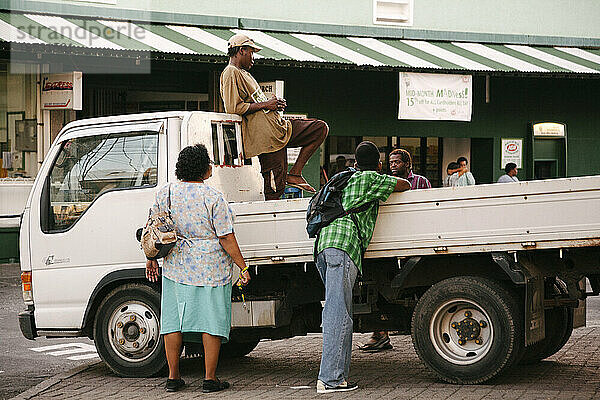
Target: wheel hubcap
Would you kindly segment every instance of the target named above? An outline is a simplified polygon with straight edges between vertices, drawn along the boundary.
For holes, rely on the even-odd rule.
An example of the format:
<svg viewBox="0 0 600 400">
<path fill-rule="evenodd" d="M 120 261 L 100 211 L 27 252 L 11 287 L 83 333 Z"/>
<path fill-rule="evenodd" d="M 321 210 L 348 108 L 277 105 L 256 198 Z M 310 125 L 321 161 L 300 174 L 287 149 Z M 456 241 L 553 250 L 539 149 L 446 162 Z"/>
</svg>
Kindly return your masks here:
<svg viewBox="0 0 600 400">
<path fill-rule="evenodd" d="M 494 332 L 488 315 L 483 308 L 473 301 L 465 299 L 455 299 L 442 304 L 435 312 L 430 323 L 430 337 L 437 353 L 451 363 L 462 365 L 472 364 L 482 359 L 489 352 L 493 339 Z"/>
<path fill-rule="evenodd" d="M 122 358 L 130 362 L 139 362 L 149 357 L 158 344 L 159 336 L 159 320 L 153 310 L 146 304 L 135 301 L 128 301 L 117 307 L 110 317 L 108 327 L 108 332 L 111 346 L 116 353 Z"/>
</svg>

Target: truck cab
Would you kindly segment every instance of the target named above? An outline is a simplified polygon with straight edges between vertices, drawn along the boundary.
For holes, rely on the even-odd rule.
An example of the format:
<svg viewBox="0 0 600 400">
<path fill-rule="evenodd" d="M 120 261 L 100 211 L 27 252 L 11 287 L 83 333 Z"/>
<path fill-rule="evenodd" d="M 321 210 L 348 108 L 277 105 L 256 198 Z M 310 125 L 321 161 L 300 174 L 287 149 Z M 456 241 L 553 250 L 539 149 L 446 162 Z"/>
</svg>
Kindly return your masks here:
<svg viewBox="0 0 600 400">
<path fill-rule="evenodd" d="M 144 281 L 145 258 L 135 237 L 135 228 L 143 226 L 158 189 L 169 181 L 175 180 L 175 164 L 179 151 L 187 145 L 203 142 L 214 160 L 213 175 L 207 183 L 221 191 L 229 202 L 244 202 L 264 199 L 262 178 L 257 158 L 245 159 L 241 136 L 241 117 L 234 115 L 198 112 L 168 112 L 88 119 L 69 123 L 59 134 L 41 168 L 28 199 L 22 218 L 20 237 L 20 258 L 24 281 L 24 299 L 28 309 L 19 316 L 22 331 L 29 340 L 38 336 L 57 337 L 86 335 L 98 341 L 106 338 L 99 353 L 103 359 L 118 359 L 121 363 L 113 363 L 118 372 L 127 375 L 137 368 L 149 363 L 146 371 L 156 372 L 157 368 L 149 355 L 156 354 L 161 342 L 158 334 L 159 286 L 153 286 Z M 141 289 L 146 301 L 134 301 L 135 292 Z M 96 325 L 103 321 L 98 314 L 106 319 L 104 329 Z M 131 318 L 136 322 L 123 324 Z"/>
</svg>

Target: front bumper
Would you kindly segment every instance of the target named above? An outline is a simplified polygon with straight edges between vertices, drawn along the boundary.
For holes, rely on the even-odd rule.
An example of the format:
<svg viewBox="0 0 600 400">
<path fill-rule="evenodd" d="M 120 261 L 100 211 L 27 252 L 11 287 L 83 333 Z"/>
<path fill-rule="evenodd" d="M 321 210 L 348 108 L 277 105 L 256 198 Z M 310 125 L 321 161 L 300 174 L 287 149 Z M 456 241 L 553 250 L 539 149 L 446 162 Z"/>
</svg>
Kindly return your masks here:
<svg viewBox="0 0 600 400">
<path fill-rule="evenodd" d="M 25 338 L 33 340 L 37 337 L 37 329 L 35 324 L 34 311 L 32 306 L 29 306 L 27 310 L 19 313 L 18 317 L 20 329 Z"/>
</svg>

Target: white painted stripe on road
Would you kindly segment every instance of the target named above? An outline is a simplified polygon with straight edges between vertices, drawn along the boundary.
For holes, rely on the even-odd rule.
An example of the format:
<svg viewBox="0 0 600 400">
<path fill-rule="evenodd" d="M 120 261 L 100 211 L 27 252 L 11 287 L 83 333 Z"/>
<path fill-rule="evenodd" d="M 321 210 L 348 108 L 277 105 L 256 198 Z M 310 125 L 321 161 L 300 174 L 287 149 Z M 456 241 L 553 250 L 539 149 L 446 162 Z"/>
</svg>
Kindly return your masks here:
<svg viewBox="0 0 600 400">
<path fill-rule="evenodd" d="M 489 59 L 523 72 L 529 72 L 533 71 L 542 72 L 547 72 L 547 70 L 538 66 L 519 59 L 479 43 L 451 42 L 454 45 Z"/>
<path fill-rule="evenodd" d="M 89 48 L 108 48 L 122 50 L 122 47 L 75 24 L 61 17 L 44 15 L 25 14 L 26 17 L 68 38 Z"/>
<path fill-rule="evenodd" d="M 531 47 L 523 45 L 511 45 L 507 44 L 503 46 L 530 56 L 555 65 L 560 67 L 574 72 L 589 73 L 596 73 L 600 71 L 598 71 L 564 59 Z"/>
<path fill-rule="evenodd" d="M 287 56 L 295 60 L 324 62 L 324 60 L 314 55 L 286 43 L 260 31 L 255 31 L 235 29 L 231 29 L 232 32 L 246 35 L 256 42 L 257 44 L 271 49 Z"/>
<path fill-rule="evenodd" d="M 29 349 L 36 352 L 41 352 L 60 349 L 81 345 L 85 344 L 83 343 L 66 343 L 62 344 L 52 345 L 33 348 Z"/>
<path fill-rule="evenodd" d="M 439 66 L 417 57 L 373 38 L 355 37 L 348 37 L 348 39 L 379 53 L 413 67 L 436 68 L 440 68 Z"/>
<path fill-rule="evenodd" d="M 96 353 L 90 353 L 92 354 L 87 354 L 69 357 L 67 357 L 67 359 L 75 361 L 91 359 L 95 358 L 99 358 L 99 355 Z"/>
<path fill-rule="evenodd" d="M 178 44 L 152 32 L 132 23 L 106 20 L 97 20 L 101 23 L 126 36 L 143 43 L 159 51 L 173 53 L 198 54 L 192 50 Z"/>
<path fill-rule="evenodd" d="M 291 35 L 296 38 L 336 55 L 358 65 L 364 65 L 383 66 L 384 64 L 369 57 L 363 55 L 344 46 L 338 44 L 318 35 L 292 33 Z"/>
<path fill-rule="evenodd" d="M 475 70 L 495 70 L 492 68 L 469 59 L 425 41 L 409 40 L 401 40 L 401 42 L 442 59 L 465 68 Z"/>
<path fill-rule="evenodd" d="M 554 48 L 561 51 L 592 62 L 600 64 L 600 55 L 595 54 L 584 50 L 579 48 L 556 47 Z"/>
<path fill-rule="evenodd" d="M 96 351 L 95 347 L 87 344 L 88 348 L 77 348 L 64 350 L 54 351 L 46 353 L 44 354 L 47 354 L 55 356 L 59 356 L 72 354 L 83 353 L 89 353 L 90 351 L 95 353 Z"/>
<path fill-rule="evenodd" d="M 45 44 L 45 42 L 23 31 L 18 29 L 12 25 L 0 19 L 0 38 L 6 41 L 12 42 L 25 43 Z"/>
</svg>

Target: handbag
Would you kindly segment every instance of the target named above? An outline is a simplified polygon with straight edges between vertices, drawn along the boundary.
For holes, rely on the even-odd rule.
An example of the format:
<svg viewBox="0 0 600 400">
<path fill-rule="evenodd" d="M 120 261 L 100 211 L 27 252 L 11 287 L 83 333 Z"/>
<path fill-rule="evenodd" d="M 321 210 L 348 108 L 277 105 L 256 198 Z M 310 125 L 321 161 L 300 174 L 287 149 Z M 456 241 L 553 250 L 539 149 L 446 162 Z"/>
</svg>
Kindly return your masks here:
<svg viewBox="0 0 600 400">
<path fill-rule="evenodd" d="M 148 260 L 155 260 L 166 257 L 175 245 L 177 241 L 177 235 L 174 223 L 171 214 L 171 202 L 170 193 L 171 185 L 169 185 L 168 190 L 167 207 L 167 211 L 162 211 L 152 214 L 151 210 L 146 224 L 141 233 L 141 246 Z"/>
</svg>

